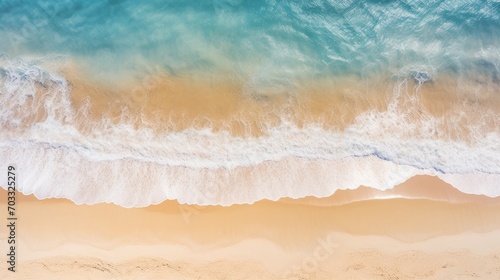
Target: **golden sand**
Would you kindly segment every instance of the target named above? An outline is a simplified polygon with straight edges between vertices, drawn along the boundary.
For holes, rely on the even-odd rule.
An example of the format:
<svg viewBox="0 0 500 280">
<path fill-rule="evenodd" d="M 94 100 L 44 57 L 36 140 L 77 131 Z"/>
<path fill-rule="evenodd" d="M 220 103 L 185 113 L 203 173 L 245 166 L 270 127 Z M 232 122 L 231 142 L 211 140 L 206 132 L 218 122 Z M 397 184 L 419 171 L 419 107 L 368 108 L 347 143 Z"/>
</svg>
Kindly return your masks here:
<svg viewBox="0 0 500 280">
<path fill-rule="evenodd" d="M 15 278 L 4 269 L 0 271 L 1 279 L 83 279 L 87 278 L 98 279 L 222 279 L 292 279 L 301 273 L 307 279 L 433 279 L 464 279 L 474 276 L 491 279 L 500 272 L 500 244 L 497 238 L 500 232 L 500 204 L 498 199 L 460 193 L 435 177 L 418 176 L 389 191 L 381 192 L 365 187 L 351 191 L 340 191 L 327 199 L 305 198 L 294 201 L 286 199 L 277 202 L 260 201 L 251 205 L 211 206 L 182 205 L 173 200 L 152 206 L 128 209 L 110 204 L 76 205 L 66 199 L 53 199 L 39 200 L 32 196 L 18 195 L 17 209 L 18 214 L 19 266 Z M 0 193 L 1 208 L 5 208 L 6 191 Z M 0 218 L 5 219 L 5 210 Z M 6 231 L 1 231 L 3 240 Z"/>
</svg>

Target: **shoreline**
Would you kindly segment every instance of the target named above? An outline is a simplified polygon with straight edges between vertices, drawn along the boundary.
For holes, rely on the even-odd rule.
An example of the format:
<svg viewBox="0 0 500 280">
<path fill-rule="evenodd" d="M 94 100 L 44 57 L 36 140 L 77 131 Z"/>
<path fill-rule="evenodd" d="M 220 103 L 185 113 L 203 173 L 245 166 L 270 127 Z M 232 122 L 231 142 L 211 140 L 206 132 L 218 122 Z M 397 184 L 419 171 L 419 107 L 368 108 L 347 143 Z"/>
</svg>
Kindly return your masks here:
<svg viewBox="0 0 500 280">
<path fill-rule="evenodd" d="M 120 233 L 128 232 L 136 234 L 146 230 L 158 240 L 171 240 L 176 242 L 187 236 L 192 236 L 192 242 L 198 241 L 202 244 L 218 244 L 214 240 L 221 240 L 219 234 L 227 234 L 226 228 L 232 228 L 233 233 L 240 232 L 241 238 L 261 238 L 273 240 L 281 230 L 300 224 L 309 224 L 301 233 L 334 232 L 343 232 L 354 235 L 383 235 L 409 242 L 423 241 L 434 236 L 459 234 L 468 231 L 487 232 L 500 228 L 500 215 L 491 215 L 500 212 L 500 197 L 490 198 L 484 196 L 464 194 L 436 178 L 425 176 L 419 176 L 385 192 L 363 187 L 353 190 L 344 190 L 326 198 L 282 199 L 278 201 L 264 200 L 249 204 L 226 206 L 204 206 L 181 204 L 172 200 L 141 208 L 124 208 L 113 204 L 105 203 L 90 205 L 77 205 L 66 199 L 55 198 L 40 200 L 31 195 L 18 194 L 19 215 L 27 215 L 25 221 L 34 231 L 39 230 L 41 235 L 50 233 L 52 227 L 61 227 L 69 217 L 79 217 L 81 224 L 71 228 L 66 228 L 70 237 L 92 232 L 99 234 L 105 239 L 126 237 Z M 307 245 L 307 234 L 303 235 L 290 236 L 288 241 L 300 245 Z M 420 193 L 411 194 L 417 184 L 426 182 L 430 184 Z M 212 223 L 218 224 L 220 220 L 228 223 L 222 228 L 208 226 Z M 204 238 L 196 238 L 196 233 L 210 228 Z M 1 189 L 0 196 L 2 205 L 6 203 L 6 191 Z M 388 194 L 388 198 L 368 197 L 374 194 Z M 164 233 L 161 227 L 166 228 L 173 228 L 176 232 Z M 143 229 L 134 229 L 134 223 L 143 224 Z M 115 221 L 107 230 L 106 221 Z M 262 231 L 263 227 L 277 230 L 275 231 Z M 37 213 L 37 217 L 30 217 L 28 213 Z M 286 239 L 276 242 L 286 244 Z M 460 217 L 460 222 L 451 220 Z M 409 238 L 406 234 L 416 234 Z M 440 185 L 429 185 L 440 182 Z M 447 227 L 439 225 L 443 222 Z"/>
</svg>

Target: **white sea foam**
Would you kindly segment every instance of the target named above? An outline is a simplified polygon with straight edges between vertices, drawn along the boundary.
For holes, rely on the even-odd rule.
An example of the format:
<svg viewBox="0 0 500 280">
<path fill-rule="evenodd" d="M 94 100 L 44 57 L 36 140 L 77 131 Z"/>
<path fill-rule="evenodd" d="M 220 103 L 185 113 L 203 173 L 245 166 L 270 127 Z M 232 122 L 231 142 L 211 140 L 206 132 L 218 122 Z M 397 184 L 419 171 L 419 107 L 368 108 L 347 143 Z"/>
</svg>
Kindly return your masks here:
<svg viewBox="0 0 500 280">
<path fill-rule="evenodd" d="M 486 132 L 480 124 L 468 128 L 473 142 L 447 140 L 447 132 L 439 129 L 450 120 L 436 119 L 423 114 L 420 118 L 421 124 L 416 124 L 411 112 L 399 110 L 405 79 L 396 84 L 393 101 L 385 112 L 370 111 L 358 116 L 355 122 L 343 131 L 327 131 L 316 125 L 299 128 L 284 119 L 282 124 L 269 130 L 266 135 L 258 138 L 235 137 L 225 132 L 213 132 L 209 129 L 188 129 L 181 132 L 158 134 L 147 128 L 137 130 L 131 124 L 123 123 L 116 125 L 105 120 L 85 135 L 74 127 L 73 119 L 77 115 L 86 113 L 72 111 L 69 95 L 70 88 L 64 78 L 37 65 L 21 59 L 15 60 L 3 59 L 0 66 L 1 82 L 0 102 L 3 108 L 0 117 L 0 127 L 4 128 L 0 136 L 1 171 L 9 164 L 16 164 L 18 171 L 18 189 L 27 194 L 34 193 L 38 198 L 64 197 L 79 203 L 111 202 L 127 207 L 147 206 L 168 199 L 176 199 L 184 203 L 231 205 L 235 203 L 250 203 L 263 199 L 275 200 L 284 197 L 298 198 L 310 195 L 325 197 L 340 189 L 353 189 L 363 185 L 383 190 L 390 188 L 418 174 L 436 175 L 466 193 L 500 196 L 500 189 L 497 182 L 500 178 L 500 140 L 499 129 Z M 39 105 L 45 108 L 46 118 L 27 127 L 20 126 L 25 115 L 19 115 L 18 107 L 26 111 L 39 109 Z M 37 98 L 43 93 L 42 103 L 28 107 L 28 98 Z M 483 113 L 497 120 L 494 125 L 499 124 L 497 112 Z M 409 98 L 412 107 L 418 107 L 418 97 Z M 6 186 L 6 176 L 1 176 L 0 185 Z M 44 91 L 37 90 L 36 84 L 43 84 Z"/>
</svg>

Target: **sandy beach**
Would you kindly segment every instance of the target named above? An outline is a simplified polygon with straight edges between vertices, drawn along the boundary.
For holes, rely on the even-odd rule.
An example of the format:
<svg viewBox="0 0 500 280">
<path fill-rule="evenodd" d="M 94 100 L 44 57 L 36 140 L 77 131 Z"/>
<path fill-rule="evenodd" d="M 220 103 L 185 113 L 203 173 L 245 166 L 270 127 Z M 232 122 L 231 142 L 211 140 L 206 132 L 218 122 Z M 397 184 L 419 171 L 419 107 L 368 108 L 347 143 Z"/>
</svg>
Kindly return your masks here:
<svg viewBox="0 0 500 280">
<path fill-rule="evenodd" d="M 18 1 L 0 0 L 0 221 L 0 280 L 133 279 L 213 280 L 254 279 L 383 279 L 500 279 L 500 11 L 498 1 L 280 1 L 258 0 L 159 1 L 113 0 Z"/>
<path fill-rule="evenodd" d="M 466 279 L 473 277 L 493 280 L 500 272 L 500 204 L 498 198 L 462 194 L 435 177 L 417 176 L 391 190 L 384 192 L 365 187 L 354 190 L 339 191 L 328 198 L 283 199 L 277 202 L 260 201 L 250 205 L 234 205 L 229 207 L 184 205 L 171 201 L 143 208 L 125 208 L 111 204 L 77 205 L 65 199 L 50 199 L 38 200 L 34 196 L 18 194 L 18 266 L 15 275 L 2 268 L 0 275 L 2 279 L 135 279 Z M 3 190 L 0 197 L 4 208 L 7 194 Z M 416 188 L 418 184 L 427 186 L 420 189 Z M 2 239 L 6 238 L 6 232 L 2 231 Z"/>
</svg>

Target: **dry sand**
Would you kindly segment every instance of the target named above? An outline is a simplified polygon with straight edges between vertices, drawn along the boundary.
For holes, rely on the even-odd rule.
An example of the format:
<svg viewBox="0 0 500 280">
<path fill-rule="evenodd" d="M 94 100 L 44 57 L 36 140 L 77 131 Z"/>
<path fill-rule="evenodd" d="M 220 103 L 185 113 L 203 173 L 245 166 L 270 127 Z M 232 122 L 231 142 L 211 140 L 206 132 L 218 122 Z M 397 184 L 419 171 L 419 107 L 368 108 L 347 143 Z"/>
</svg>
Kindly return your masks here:
<svg viewBox="0 0 500 280">
<path fill-rule="evenodd" d="M 249 205 L 234 205 L 229 207 L 184 205 L 171 201 L 149 207 L 127 209 L 112 204 L 78 205 L 64 199 L 37 200 L 34 196 L 18 194 L 17 209 L 18 266 L 16 273 L 8 272 L 5 261 L 0 272 L 0 279 L 469 279 L 475 277 L 483 279 L 497 279 L 500 274 L 500 202 L 497 198 L 462 194 L 435 177 L 418 176 L 390 191 L 382 192 L 365 187 L 351 191 L 340 191 L 328 198 L 283 199 L 277 202 L 262 201 Z M 6 191 L 0 193 L 1 209 L 6 209 Z M 1 237 L 5 246 L 6 230 L 1 230 Z M 6 221 L 6 211 L 0 211 L 1 219 Z M 374 197 L 385 197 L 385 199 L 368 199 Z"/>
</svg>

